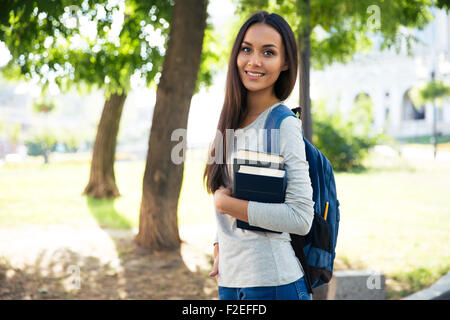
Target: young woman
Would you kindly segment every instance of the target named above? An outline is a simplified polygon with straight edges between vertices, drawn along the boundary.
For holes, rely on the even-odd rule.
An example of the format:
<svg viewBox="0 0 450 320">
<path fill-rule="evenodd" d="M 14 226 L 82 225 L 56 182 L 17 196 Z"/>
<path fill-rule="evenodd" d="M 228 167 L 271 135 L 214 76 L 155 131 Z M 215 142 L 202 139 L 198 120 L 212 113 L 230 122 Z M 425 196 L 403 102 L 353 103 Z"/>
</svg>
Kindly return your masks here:
<svg viewBox="0 0 450 320">
<path fill-rule="evenodd" d="M 313 207 L 311 182 L 309 176 L 302 133 L 301 119 L 289 116 L 282 121 L 279 132 L 279 150 L 284 159 L 284 164 L 287 174 L 287 185 L 284 203 L 264 203 L 233 198 L 233 172 L 231 154 L 240 149 L 263 151 L 257 132 L 264 128 L 264 123 L 271 110 L 287 98 L 294 87 L 297 76 L 297 49 L 294 35 L 288 23 L 279 15 L 262 11 L 254 14 L 243 24 L 236 38 L 232 51 L 228 69 L 225 98 L 218 125 L 218 134 L 215 141 L 222 139 L 220 144 L 215 143 L 209 150 L 209 157 L 215 157 L 217 152 L 224 155 L 221 161 L 208 162 L 203 175 L 208 193 L 214 194 L 214 202 L 216 211 L 217 233 L 214 250 L 215 262 L 210 276 L 215 276 L 218 282 L 219 299 L 311 299 L 311 295 L 307 292 L 303 269 L 290 244 L 290 233 L 303 235 L 308 233 L 313 219 Z M 248 222 L 250 225 L 281 232 L 277 233 L 246 230 L 236 227 L 236 219 Z M 226 129 L 231 129 L 245 134 L 234 136 L 233 150 L 226 150 L 230 143 L 227 139 Z M 215 150 L 215 145 L 222 145 L 224 150 Z"/>
</svg>

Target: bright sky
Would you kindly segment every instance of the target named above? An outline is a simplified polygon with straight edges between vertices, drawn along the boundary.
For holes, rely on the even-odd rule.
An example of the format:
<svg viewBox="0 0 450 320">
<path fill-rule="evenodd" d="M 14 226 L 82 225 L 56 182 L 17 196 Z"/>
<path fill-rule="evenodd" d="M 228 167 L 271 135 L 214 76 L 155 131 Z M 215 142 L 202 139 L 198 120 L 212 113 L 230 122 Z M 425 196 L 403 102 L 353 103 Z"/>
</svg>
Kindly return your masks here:
<svg viewBox="0 0 450 320">
<path fill-rule="evenodd" d="M 235 5 L 229 0 L 210 0 L 208 8 L 208 12 L 210 15 L 215 26 L 220 27 L 226 24 L 233 16 Z"/>
<path fill-rule="evenodd" d="M 6 65 L 11 58 L 11 56 L 8 49 L 6 47 L 4 43 L 0 41 L 0 67 Z"/>
</svg>

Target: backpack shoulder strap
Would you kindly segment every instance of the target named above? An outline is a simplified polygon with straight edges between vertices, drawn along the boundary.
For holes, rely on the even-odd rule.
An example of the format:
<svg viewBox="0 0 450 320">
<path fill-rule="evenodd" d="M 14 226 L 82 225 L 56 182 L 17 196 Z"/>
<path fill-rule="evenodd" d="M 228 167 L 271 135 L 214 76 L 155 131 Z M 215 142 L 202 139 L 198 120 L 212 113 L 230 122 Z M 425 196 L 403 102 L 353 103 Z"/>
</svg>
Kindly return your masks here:
<svg viewBox="0 0 450 320">
<path fill-rule="evenodd" d="M 266 120 L 264 128 L 266 129 L 265 134 L 265 149 L 267 153 L 272 153 L 272 144 L 274 144 L 274 153 L 279 153 L 278 136 L 278 130 L 271 130 L 274 129 L 279 129 L 283 119 L 289 116 L 297 116 L 286 106 L 281 104 L 272 109 Z"/>
<path fill-rule="evenodd" d="M 289 116 L 299 117 L 301 111 L 301 107 L 291 110 L 286 106 L 281 104 L 273 109 L 266 119 L 265 127 L 266 131 L 266 149 L 270 154 L 272 147 L 272 129 L 279 129 L 281 124 L 282 120 Z M 299 260 L 302 266 L 307 287 L 308 292 L 312 294 L 312 290 L 310 272 L 309 266 L 303 250 L 306 245 L 305 237 L 294 234 L 290 234 L 291 240 L 291 244 L 296 256 Z M 274 135 L 275 148 L 274 148 L 276 152 L 279 152 L 278 143 L 278 130 L 274 130 L 275 136 Z M 303 139 L 307 144 L 307 140 L 305 139 L 303 129 L 302 131 Z"/>
</svg>

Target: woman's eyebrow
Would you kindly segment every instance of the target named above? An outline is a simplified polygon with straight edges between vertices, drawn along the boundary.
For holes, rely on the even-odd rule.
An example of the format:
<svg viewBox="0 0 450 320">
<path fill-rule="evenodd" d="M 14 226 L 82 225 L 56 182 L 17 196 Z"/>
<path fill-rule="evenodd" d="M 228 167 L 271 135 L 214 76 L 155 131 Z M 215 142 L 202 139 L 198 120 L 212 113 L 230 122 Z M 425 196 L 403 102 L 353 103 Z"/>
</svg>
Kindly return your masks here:
<svg viewBox="0 0 450 320">
<path fill-rule="evenodd" d="M 277 48 L 278 47 L 274 44 L 266 44 L 261 47 L 273 47 Z M 252 46 L 252 44 L 246 41 L 244 41 L 242 42 L 248 45 Z"/>
</svg>

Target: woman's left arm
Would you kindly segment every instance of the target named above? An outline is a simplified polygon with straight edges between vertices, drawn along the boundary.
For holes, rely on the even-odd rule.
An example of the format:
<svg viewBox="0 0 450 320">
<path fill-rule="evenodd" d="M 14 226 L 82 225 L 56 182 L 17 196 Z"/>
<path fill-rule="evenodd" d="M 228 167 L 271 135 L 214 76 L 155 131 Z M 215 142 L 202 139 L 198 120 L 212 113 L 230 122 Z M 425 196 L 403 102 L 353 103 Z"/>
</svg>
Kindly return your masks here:
<svg viewBox="0 0 450 320">
<path fill-rule="evenodd" d="M 248 205 L 249 201 L 245 200 L 238 199 L 231 196 L 231 190 L 222 186 L 217 190 L 215 191 L 214 196 L 214 200 L 215 206 L 218 212 L 224 214 L 228 214 L 242 221 L 248 222 Z"/>
</svg>

